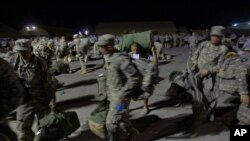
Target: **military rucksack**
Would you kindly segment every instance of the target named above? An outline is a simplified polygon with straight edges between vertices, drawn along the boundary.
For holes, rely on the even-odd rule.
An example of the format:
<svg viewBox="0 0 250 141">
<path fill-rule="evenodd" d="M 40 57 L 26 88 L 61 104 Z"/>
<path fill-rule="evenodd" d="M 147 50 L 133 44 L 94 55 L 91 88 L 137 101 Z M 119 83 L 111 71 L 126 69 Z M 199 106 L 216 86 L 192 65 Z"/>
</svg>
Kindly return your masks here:
<svg viewBox="0 0 250 141">
<path fill-rule="evenodd" d="M 80 122 L 76 113 L 77 112 L 57 112 L 51 111 L 48 115 L 39 120 L 39 129 L 36 133 L 37 137 L 36 136 L 36 141 L 56 141 L 61 139 L 66 138 L 72 133 L 80 127 Z"/>
<path fill-rule="evenodd" d="M 134 100 L 139 100 L 148 98 L 148 96 L 143 95 L 146 94 L 152 94 L 154 89 L 154 84 L 155 86 L 158 76 L 159 72 L 157 65 L 156 65 L 151 61 L 147 59 L 142 58 L 133 60 L 132 61 L 135 65 L 139 72 L 141 77 L 140 82 L 141 80 L 140 84 L 141 84 L 139 89 L 138 89 L 129 96 Z"/>
<path fill-rule="evenodd" d="M 95 110 L 91 113 L 91 116 L 88 120 L 88 124 L 91 131 L 93 133 L 99 137 L 104 139 L 107 138 L 107 134 L 106 127 L 105 122 L 106 124 L 106 119 L 109 109 L 109 102 L 106 97 L 105 99 L 101 101 L 101 102 Z"/>
</svg>

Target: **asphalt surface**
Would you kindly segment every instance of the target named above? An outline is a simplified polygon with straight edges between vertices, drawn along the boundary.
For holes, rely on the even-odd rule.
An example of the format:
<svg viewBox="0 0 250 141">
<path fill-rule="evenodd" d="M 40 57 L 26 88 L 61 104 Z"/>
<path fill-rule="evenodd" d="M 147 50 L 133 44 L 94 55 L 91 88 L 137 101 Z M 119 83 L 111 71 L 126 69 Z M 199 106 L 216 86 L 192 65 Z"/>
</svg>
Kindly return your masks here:
<svg viewBox="0 0 250 141">
<path fill-rule="evenodd" d="M 200 136 L 193 138 L 187 138 L 182 135 L 192 125 L 190 124 L 192 112 L 191 106 L 188 105 L 181 107 L 176 106 L 176 103 L 166 98 L 165 94 L 171 83 L 168 80 L 169 73 L 175 70 L 184 70 L 188 56 L 188 48 L 179 48 L 164 49 L 166 53 L 175 56 L 171 61 L 160 61 L 160 81 L 156 87 L 153 95 L 149 98 L 150 109 L 150 113 L 146 116 L 142 114 L 143 101 L 132 101 L 130 107 L 131 111 L 130 114 L 131 120 L 134 125 L 141 133 L 137 140 L 140 141 L 181 141 L 185 140 L 190 141 L 229 141 L 229 131 L 227 125 L 229 123 L 235 118 L 237 108 L 219 108 L 216 112 L 216 117 L 214 122 L 210 122 L 203 124 L 200 130 Z M 61 81 L 65 83 L 64 87 L 57 91 L 56 95 L 58 106 L 61 110 L 70 111 L 76 111 L 78 115 L 82 125 L 84 125 L 86 121 L 90 116 L 90 113 L 96 108 L 98 104 L 103 98 L 102 96 L 98 96 L 97 82 L 96 78 L 102 73 L 102 60 L 102 59 L 89 61 L 87 66 L 92 72 L 82 75 L 78 72 L 70 74 L 62 74 L 56 77 Z M 101 141 L 103 140 L 93 134 L 89 131 L 80 132 L 80 128 L 70 137 L 70 141 Z M 72 62 L 70 65 L 73 70 L 79 70 L 80 67 L 78 62 Z M 14 131 L 18 133 L 16 129 L 17 124 L 16 121 L 11 121 L 10 125 Z M 223 95 L 222 102 L 225 97 Z"/>
</svg>

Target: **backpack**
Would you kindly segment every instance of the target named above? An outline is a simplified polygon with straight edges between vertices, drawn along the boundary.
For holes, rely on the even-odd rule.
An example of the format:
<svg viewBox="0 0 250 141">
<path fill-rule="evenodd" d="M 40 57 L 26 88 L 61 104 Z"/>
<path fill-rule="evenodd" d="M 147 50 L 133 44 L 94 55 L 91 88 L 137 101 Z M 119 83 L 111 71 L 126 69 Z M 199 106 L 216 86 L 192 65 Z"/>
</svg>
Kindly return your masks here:
<svg viewBox="0 0 250 141">
<path fill-rule="evenodd" d="M 135 64 L 136 67 L 139 72 L 141 77 L 140 82 L 140 88 L 138 89 L 133 93 L 129 96 L 134 100 L 138 100 L 147 99 L 153 93 L 154 87 L 157 81 L 159 72 L 157 65 L 156 65 L 151 61 L 147 59 L 141 58 L 140 59 L 132 60 L 133 64 Z M 145 94 L 150 94 L 148 95 L 143 95 Z"/>
</svg>

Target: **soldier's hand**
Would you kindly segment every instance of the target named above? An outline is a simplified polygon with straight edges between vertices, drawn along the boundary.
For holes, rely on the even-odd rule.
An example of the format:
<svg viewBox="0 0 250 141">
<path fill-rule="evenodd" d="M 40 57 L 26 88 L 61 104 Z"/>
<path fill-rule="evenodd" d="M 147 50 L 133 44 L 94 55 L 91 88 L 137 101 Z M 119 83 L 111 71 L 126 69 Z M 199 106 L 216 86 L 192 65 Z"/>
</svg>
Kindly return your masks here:
<svg viewBox="0 0 250 141">
<path fill-rule="evenodd" d="M 156 47 L 152 46 L 151 51 L 154 52 L 157 50 Z"/>
<path fill-rule="evenodd" d="M 201 77 L 202 76 L 204 77 L 208 75 L 208 70 L 207 69 L 204 69 L 200 70 Z"/>
<path fill-rule="evenodd" d="M 195 71 L 197 69 L 197 65 L 195 64 L 193 64 L 191 68 L 191 71 Z"/>
<path fill-rule="evenodd" d="M 55 109 L 56 105 L 55 99 L 51 99 L 50 104 L 49 102 L 49 106 L 53 111 Z"/>
<path fill-rule="evenodd" d="M 240 94 L 240 98 L 241 102 L 246 104 L 250 104 L 250 101 L 249 94 Z"/>
</svg>

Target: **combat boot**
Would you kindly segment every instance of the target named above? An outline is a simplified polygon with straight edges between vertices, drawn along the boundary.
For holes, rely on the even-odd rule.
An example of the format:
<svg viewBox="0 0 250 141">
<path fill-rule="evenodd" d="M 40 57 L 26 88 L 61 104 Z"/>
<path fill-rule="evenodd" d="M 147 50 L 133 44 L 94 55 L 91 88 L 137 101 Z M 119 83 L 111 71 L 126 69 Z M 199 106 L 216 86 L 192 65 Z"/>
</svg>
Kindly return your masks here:
<svg viewBox="0 0 250 141">
<path fill-rule="evenodd" d="M 138 135 L 139 137 L 139 133 L 140 134 L 138 130 L 134 128 L 133 127 L 130 131 L 130 133 L 128 137 L 127 141 L 134 141 L 135 140 Z"/>
</svg>

